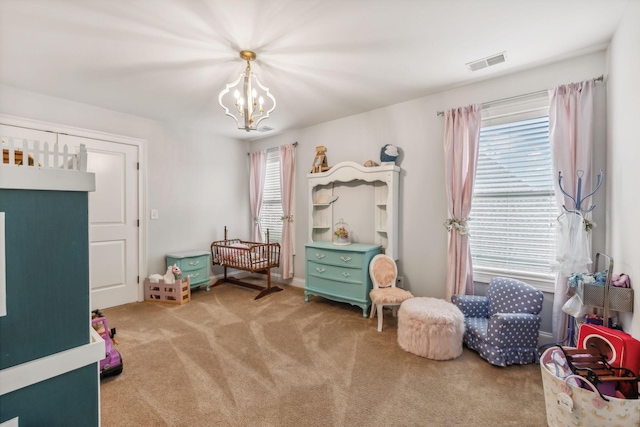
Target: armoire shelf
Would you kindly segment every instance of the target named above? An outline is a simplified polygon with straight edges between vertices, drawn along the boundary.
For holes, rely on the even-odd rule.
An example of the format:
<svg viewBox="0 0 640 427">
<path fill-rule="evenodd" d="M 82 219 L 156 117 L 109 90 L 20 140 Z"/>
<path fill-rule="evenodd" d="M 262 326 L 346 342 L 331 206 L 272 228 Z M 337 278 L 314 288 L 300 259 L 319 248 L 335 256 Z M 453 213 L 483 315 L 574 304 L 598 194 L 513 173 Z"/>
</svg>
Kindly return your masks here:
<svg viewBox="0 0 640 427">
<path fill-rule="evenodd" d="M 394 259 L 398 260 L 398 196 L 400 167 L 396 165 L 386 165 L 374 167 L 365 167 L 352 161 L 346 161 L 335 165 L 325 172 L 308 174 L 309 190 L 309 209 L 310 215 L 309 242 L 332 241 L 332 228 L 334 223 L 333 212 L 333 204 L 340 202 L 326 203 L 317 203 L 318 200 L 325 200 L 333 198 L 333 191 L 334 183 L 341 182 L 361 181 L 374 184 L 374 203 L 372 207 L 372 213 L 374 220 L 374 242 L 367 242 L 382 246 L 385 253 Z"/>
</svg>

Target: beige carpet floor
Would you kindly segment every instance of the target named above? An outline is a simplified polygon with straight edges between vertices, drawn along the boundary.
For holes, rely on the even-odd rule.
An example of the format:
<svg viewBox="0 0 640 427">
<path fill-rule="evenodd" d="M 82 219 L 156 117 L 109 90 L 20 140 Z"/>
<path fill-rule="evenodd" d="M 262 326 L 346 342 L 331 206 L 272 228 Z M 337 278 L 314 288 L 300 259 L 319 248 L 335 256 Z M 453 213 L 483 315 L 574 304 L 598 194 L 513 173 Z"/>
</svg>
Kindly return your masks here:
<svg viewBox="0 0 640 427">
<path fill-rule="evenodd" d="M 377 319 L 364 319 L 360 308 L 315 297 L 305 304 L 302 289 L 280 285 L 285 290 L 254 301 L 255 291 L 224 284 L 208 291 L 200 290 L 192 293 L 192 300 L 182 306 L 151 302 L 135 303 L 104 310 L 110 327 L 117 327 L 118 349 L 123 356 L 124 370 L 119 376 L 104 379 L 101 384 L 102 427 L 163 426 L 520 426 L 542 427 L 546 425 L 545 406 L 539 365 L 493 367 L 467 348 L 459 358 L 449 361 L 433 361 L 406 352 L 397 345 L 397 319 L 386 313 L 383 332 L 377 332 Z"/>
</svg>

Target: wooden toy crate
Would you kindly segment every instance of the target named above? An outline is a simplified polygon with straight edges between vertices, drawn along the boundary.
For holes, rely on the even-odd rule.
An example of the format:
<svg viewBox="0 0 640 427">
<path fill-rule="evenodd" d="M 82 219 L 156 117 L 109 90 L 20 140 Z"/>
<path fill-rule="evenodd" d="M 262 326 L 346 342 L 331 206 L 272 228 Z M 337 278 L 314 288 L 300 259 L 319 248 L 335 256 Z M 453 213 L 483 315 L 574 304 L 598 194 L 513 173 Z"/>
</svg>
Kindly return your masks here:
<svg viewBox="0 0 640 427">
<path fill-rule="evenodd" d="M 176 304 L 183 304 L 190 301 L 190 278 L 188 277 L 181 281 L 178 278 L 174 284 L 165 284 L 163 280 L 161 280 L 157 283 L 151 283 L 148 278 L 145 279 L 144 284 L 144 291 L 145 301 L 160 302 Z"/>
</svg>

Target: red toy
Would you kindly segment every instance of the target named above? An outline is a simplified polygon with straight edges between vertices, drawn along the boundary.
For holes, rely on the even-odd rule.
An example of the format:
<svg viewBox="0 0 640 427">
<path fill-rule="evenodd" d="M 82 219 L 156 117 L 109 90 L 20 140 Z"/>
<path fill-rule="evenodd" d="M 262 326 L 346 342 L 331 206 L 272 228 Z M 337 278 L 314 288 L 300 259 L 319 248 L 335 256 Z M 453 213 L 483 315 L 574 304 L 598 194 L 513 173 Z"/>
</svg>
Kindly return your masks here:
<svg viewBox="0 0 640 427">
<path fill-rule="evenodd" d="M 608 363 L 612 366 L 620 368 L 624 367 L 632 371 L 635 375 L 639 375 L 640 365 L 640 342 L 627 333 L 619 330 L 607 328 L 602 326 L 584 323 L 580 328 L 577 345 L 578 349 L 586 349 L 597 348 L 606 358 Z"/>
</svg>

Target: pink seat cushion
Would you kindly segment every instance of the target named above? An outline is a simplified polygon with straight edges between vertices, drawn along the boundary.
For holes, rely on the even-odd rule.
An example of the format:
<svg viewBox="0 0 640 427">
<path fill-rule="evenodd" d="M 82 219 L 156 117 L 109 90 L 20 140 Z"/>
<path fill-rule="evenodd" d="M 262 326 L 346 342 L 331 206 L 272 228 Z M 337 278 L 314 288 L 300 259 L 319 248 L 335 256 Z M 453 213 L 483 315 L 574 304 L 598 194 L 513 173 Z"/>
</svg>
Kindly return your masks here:
<svg viewBox="0 0 640 427">
<path fill-rule="evenodd" d="M 380 288 L 374 289 L 370 291 L 370 297 L 373 303 L 377 305 L 400 303 L 410 298 L 413 298 L 413 295 L 408 291 L 395 287 L 389 288 Z"/>
</svg>

